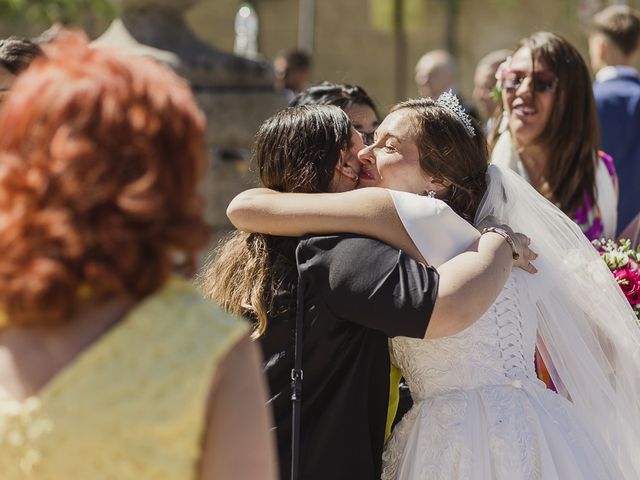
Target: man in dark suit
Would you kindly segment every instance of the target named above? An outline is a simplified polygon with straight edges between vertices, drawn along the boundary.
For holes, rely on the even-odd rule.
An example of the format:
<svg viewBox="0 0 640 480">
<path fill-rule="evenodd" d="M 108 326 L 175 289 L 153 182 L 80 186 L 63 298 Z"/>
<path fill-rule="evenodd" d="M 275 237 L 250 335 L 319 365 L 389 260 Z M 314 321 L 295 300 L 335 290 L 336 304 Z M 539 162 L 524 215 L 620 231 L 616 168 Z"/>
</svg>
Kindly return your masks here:
<svg viewBox="0 0 640 480">
<path fill-rule="evenodd" d="M 637 12 L 626 6 L 610 6 L 594 16 L 589 42 L 589 48 L 592 67 L 596 73 L 596 80 L 594 84 L 594 93 L 600 121 L 601 149 L 613 157 L 619 180 L 618 234 L 640 213 L 640 200 L 638 196 L 640 184 L 640 79 L 634 65 L 640 56 L 640 17 Z"/>
</svg>

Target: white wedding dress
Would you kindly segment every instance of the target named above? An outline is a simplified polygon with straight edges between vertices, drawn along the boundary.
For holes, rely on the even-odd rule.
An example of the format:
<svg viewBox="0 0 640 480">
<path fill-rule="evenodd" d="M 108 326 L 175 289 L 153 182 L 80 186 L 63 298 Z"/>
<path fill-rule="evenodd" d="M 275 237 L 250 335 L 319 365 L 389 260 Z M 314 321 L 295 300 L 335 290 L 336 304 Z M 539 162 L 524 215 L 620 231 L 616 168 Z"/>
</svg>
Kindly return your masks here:
<svg viewBox="0 0 640 480">
<path fill-rule="evenodd" d="M 422 340 L 400 337 L 390 340 L 391 359 L 401 368 L 415 403 L 394 430 L 383 455 L 383 479 L 390 480 L 476 480 L 518 480 L 625 479 L 637 478 L 637 463 L 630 465 L 619 459 L 629 455 L 627 446 L 640 447 L 634 434 L 624 440 L 626 445 L 611 445 L 607 438 L 621 438 L 630 433 L 612 427 L 620 418 L 610 413 L 616 398 L 608 392 L 601 405 L 606 414 L 599 411 L 600 406 L 573 400 L 588 395 L 584 388 L 598 389 L 576 379 L 579 359 L 572 358 L 581 353 L 579 328 L 570 341 L 576 342 L 575 353 L 562 351 L 560 356 L 555 355 L 558 341 L 547 335 L 544 340 L 555 354 L 545 359 L 554 369 L 559 358 L 573 371 L 572 376 L 553 377 L 563 388 L 568 385 L 567 399 L 545 388 L 544 383 L 538 380 L 534 368 L 534 352 L 541 330 L 546 332 L 547 323 L 557 321 L 559 317 L 539 312 L 546 307 L 560 312 L 561 308 L 540 298 L 551 295 L 543 286 L 561 290 L 550 273 L 537 277 L 515 269 L 494 305 L 474 324 L 458 334 L 442 339 Z M 408 232 L 425 258 L 437 266 L 465 249 L 479 234 L 443 204 L 407 193 L 391 192 L 398 211 Z M 555 269 L 542 259 L 541 271 Z M 591 382 L 600 382 L 595 366 Z M 608 416 L 612 418 L 591 419 L 590 415 Z M 627 313 L 615 297 L 613 303 Z M 637 419 L 630 414 L 627 420 L 633 423 Z M 561 333 L 552 331 L 557 339 Z"/>
<path fill-rule="evenodd" d="M 514 271 L 496 302 L 480 320 L 459 334 L 447 338 L 425 341 L 401 337 L 391 340 L 392 357 L 403 373 L 415 402 L 413 407 L 396 427 L 384 453 L 384 479 L 440 480 L 473 479 L 527 480 L 542 479 L 619 479 L 624 477 L 606 461 L 606 447 L 582 428 L 568 401 L 549 390 L 536 377 L 534 366 L 534 353 L 536 338 L 536 322 L 523 287 L 522 277 L 527 273 Z"/>
</svg>

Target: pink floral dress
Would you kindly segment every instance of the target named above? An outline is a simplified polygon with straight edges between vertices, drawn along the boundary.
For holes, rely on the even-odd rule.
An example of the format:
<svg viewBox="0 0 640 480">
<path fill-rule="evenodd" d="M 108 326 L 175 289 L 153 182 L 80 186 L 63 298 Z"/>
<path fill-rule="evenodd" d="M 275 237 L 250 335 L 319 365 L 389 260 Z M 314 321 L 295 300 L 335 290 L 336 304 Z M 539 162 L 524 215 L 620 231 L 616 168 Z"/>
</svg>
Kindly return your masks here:
<svg viewBox="0 0 640 480">
<path fill-rule="evenodd" d="M 576 212 L 572 218 L 581 228 L 586 237 L 590 240 L 600 239 L 603 235 L 604 229 L 602 221 L 602 213 L 589 197 L 585 191 L 583 204 Z M 614 184 L 617 185 L 617 177 L 612 157 L 602 151 L 598 151 L 598 156 L 605 166 Z"/>
</svg>

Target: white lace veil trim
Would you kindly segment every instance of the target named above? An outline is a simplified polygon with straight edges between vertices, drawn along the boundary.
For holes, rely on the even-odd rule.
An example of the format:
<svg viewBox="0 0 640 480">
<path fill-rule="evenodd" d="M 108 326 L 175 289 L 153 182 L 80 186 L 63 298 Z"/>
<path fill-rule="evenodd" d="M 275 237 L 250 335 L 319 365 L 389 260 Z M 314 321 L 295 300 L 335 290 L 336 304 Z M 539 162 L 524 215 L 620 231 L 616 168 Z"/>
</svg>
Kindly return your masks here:
<svg viewBox="0 0 640 480">
<path fill-rule="evenodd" d="M 532 238 L 532 248 L 540 254 L 535 263 L 540 273 L 526 276 L 527 289 L 538 315 L 538 348 L 560 393 L 572 402 L 590 427 L 601 435 L 614 454 L 626 478 L 640 478 L 640 331 L 633 312 L 605 264 L 577 225 L 515 173 L 492 164 L 488 170 L 488 189 L 476 216 L 476 224 L 489 215 Z"/>
</svg>

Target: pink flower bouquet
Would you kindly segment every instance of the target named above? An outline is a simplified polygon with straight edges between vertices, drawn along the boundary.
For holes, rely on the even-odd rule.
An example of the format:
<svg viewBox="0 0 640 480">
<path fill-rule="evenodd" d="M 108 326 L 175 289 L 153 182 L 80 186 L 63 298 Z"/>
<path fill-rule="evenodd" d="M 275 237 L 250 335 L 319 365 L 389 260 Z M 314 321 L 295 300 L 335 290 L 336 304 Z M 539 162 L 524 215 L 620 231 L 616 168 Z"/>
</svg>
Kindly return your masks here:
<svg viewBox="0 0 640 480">
<path fill-rule="evenodd" d="M 630 240 L 623 239 L 618 242 L 601 240 L 595 240 L 593 243 L 598 250 L 601 256 L 613 274 L 618 284 L 622 290 L 640 321 L 640 249 L 634 250 L 631 246 Z"/>
</svg>

